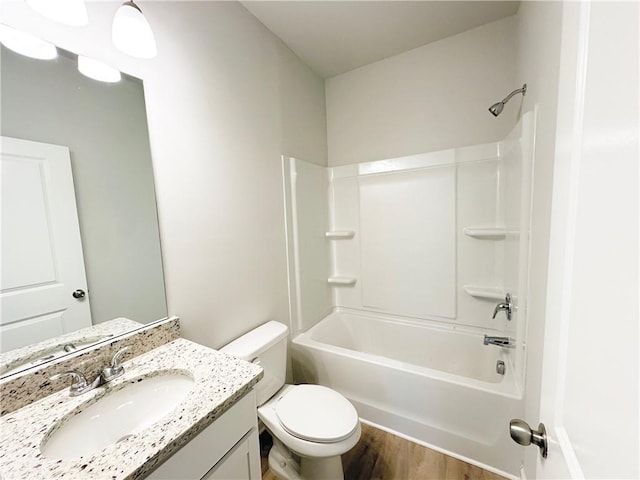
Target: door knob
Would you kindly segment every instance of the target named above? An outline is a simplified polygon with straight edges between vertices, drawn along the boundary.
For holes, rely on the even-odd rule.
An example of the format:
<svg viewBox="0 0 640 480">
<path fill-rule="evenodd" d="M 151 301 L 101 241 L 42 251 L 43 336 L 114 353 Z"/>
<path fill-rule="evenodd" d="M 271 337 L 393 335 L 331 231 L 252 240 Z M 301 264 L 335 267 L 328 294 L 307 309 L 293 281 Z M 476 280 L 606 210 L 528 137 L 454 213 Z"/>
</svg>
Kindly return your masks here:
<svg viewBox="0 0 640 480">
<path fill-rule="evenodd" d="M 72 294 L 73 298 L 78 299 L 82 299 L 86 296 L 86 292 L 85 291 L 81 289 L 76 289 Z"/>
<path fill-rule="evenodd" d="M 540 423 L 537 430 L 533 430 L 525 421 L 518 419 L 511 419 L 509 429 L 511 438 L 517 443 L 521 445 L 526 446 L 533 444 L 539 447 L 542 457 L 546 459 L 548 451 L 548 445 L 546 431 L 544 424 Z"/>
</svg>

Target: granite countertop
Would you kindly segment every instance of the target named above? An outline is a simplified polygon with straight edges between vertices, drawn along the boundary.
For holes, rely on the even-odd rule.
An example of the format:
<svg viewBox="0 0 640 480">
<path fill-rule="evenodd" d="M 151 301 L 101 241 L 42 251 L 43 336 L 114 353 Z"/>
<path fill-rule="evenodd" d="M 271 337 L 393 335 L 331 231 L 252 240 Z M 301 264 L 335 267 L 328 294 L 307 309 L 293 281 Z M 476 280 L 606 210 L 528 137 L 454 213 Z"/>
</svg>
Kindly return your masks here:
<svg viewBox="0 0 640 480">
<path fill-rule="evenodd" d="M 261 367 L 180 338 L 123 363 L 125 374 L 102 387 L 76 397 L 70 397 L 67 388 L 0 418 L 0 476 L 3 480 L 24 479 L 135 479 L 144 477 L 226 411 L 255 385 L 263 375 Z M 193 389 L 176 409 L 166 417 L 139 434 L 133 435 L 90 456 L 80 457 L 76 460 L 46 459 L 40 451 L 41 444 L 47 439 L 56 423 L 71 413 L 75 414 L 92 404 L 107 393 L 137 381 L 142 377 L 165 374 L 173 372 L 186 373 L 194 378 Z"/>
</svg>

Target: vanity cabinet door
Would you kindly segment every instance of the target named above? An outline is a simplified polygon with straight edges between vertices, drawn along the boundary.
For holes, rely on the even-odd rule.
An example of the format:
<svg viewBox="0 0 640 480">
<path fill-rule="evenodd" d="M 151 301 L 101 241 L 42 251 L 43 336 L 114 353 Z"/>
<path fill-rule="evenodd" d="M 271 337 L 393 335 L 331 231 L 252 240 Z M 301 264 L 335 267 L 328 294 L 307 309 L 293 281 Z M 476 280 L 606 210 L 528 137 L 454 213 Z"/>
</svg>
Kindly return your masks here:
<svg viewBox="0 0 640 480">
<path fill-rule="evenodd" d="M 261 474 L 259 459 L 255 459 L 259 451 L 259 442 L 256 428 L 251 430 L 229 453 L 213 468 L 204 476 L 202 480 L 260 480 Z"/>
<path fill-rule="evenodd" d="M 154 480 L 199 480 L 203 479 L 236 480 L 260 479 L 260 461 L 257 419 L 257 411 L 255 393 L 251 391 L 157 468 L 146 478 Z"/>
</svg>

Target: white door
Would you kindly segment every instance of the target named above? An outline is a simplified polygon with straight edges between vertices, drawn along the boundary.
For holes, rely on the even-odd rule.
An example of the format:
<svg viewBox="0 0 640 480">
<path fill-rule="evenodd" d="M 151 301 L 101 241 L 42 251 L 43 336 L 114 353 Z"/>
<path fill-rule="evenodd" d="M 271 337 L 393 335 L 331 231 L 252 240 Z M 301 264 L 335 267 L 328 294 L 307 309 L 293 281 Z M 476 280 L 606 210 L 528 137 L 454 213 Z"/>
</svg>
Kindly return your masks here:
<svg viewBox="0 0 640 480">
<path fill-rule="evenodd" d="M 91 325 L 91 318 L 69 152 L 66 147 L 4 137 L 0 137 L 1 147 L 1 280 L 0 351 L 3 352 Z M 82 290 L 86 294 L 76 293 L 73 297 L 75 290 Z"/>
<path fill-rule="evenodd" d="M 564 6 L 557 140 L 554 181 L 542 388 L 540 400 L 540 420 L 546 424 L 550 445 L 547 459 L 538 458 L 535 477 L 554 479 L 571 478 L 606 479 L 640 478 L 639 459 L 639 331 L 638 326 L 639 206 L 638 202 L 639 122 L 639 3 L 567 2 Z"/>
</svg>

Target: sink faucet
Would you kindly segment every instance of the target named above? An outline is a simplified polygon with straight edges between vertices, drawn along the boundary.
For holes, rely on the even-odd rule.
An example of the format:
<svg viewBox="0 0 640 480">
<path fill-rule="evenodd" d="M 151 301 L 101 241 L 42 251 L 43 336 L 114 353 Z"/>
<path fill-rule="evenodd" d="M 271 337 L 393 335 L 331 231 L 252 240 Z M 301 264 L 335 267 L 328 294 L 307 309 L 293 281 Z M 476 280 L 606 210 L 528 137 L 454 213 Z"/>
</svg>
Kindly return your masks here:
<svg viewBox="0 0 640 480">
<path fill-rule="evenodd" d="M 124 367 L 120 364 L 120 360 L 123 354 L 131 348 L 131 346 L 126 346 L 121 349 L 113 356 L 109 365 L 105 367 L 99 375 L 89 384 L 83 373 L 75 370 L 64 372 L 51 376 L 49 380 L 57 380 L 68 376 L 72 377 L 72 382 L 70 388 L 70 396 L 74 397 L 92 390 L 103 385 L 116 378 L 124 374 Z"/>
<path fill-rule="evenodd" d="M 485 345 L 494 345 L 506 348 L 515 348 L 515 341 L 509 337 L 505 337 L 489 336 L 485 335 L 483 343 Z"/>
<path fill-rule="evenodd" d="M 124 374 L 124 367 L 120 364 L 120 360 L 124 353 L 131 349 L 131 346 L 126 346 L 116 352 L 113 357 L 109 365 L 103 369 L 101 376 L 104 384 Z"/>
<path fill-rule="evenodd" d="M 64 372 L 50 376 L 50 380 L 57 380 L 68 376 L 72 377 L 72 382 L 70 388 L 70 396 L 74 397 L 92 390 L 100 385 L 101 377 L 99 374 L 91 384 L 88 383 L 83 373 L 73 370 L 71 371 Z"/>
<path fill-rule="evenodd" d="M 506 312 L 507 320 L 511 320 L 513 308 L 513 305 L 510 293 L 507 293 L 505 297 L 505 301 L 500 303 L 496 305 L 492 318 L 496 318 L 498 312 L 503 310 Z"/>
</svg>

